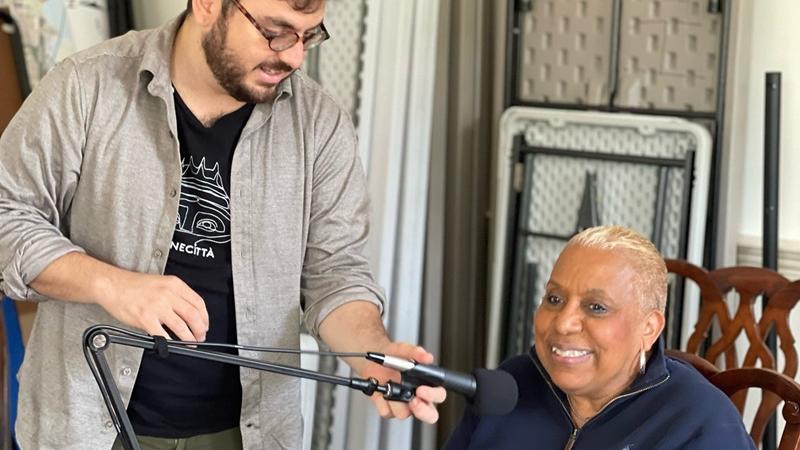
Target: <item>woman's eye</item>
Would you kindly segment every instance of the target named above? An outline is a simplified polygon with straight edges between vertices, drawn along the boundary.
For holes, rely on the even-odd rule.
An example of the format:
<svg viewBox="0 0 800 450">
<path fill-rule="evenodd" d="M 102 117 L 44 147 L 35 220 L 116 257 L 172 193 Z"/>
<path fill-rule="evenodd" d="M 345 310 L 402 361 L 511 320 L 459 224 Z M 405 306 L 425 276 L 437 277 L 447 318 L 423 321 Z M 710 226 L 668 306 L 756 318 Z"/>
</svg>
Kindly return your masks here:
<svg viewBox="0 0 800 450">
<path fill-rule="evenodd" d="M 604 306 L 600 304 L 596 303 L 593 303 L 589 305 L 589 309 L 591 312 L 596 314 L 601 313 L 606 313 L 608 309 Z"/>
<path fill-rule="evenodd" d="M 545 301 L 549 304 L 554 305 L 558 304 L 560 302 L 560 298 L 556 295 L 546 295 L 545 297 Z"/>
</svg>

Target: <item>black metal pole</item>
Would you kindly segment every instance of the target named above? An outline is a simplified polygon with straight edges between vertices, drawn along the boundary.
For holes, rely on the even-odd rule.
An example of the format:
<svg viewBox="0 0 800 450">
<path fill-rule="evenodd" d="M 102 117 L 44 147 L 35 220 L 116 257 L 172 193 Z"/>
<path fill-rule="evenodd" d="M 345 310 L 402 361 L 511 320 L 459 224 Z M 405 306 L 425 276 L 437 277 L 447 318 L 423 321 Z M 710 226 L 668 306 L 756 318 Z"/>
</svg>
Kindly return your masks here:
<svg viewBox="0 0 800 450">
<path fill-rule="evenodd" d="M 768 72 L 766 76 L 766 84 L 764 173 L 763 244 L 763 267 L 778 271 L 778 215 L 779 181 L 780 128 L 781 122 L 781 72 Z M 775 415 L 773 414 L 765 431 L 763 443 L 765 449 L 776 449 L 776 428 Z M 773 328 L 766 338 L 768 346 L 773 355 L 777 355 L 777 339 Z M 765 297 L 763 303 L 769 302 Z"/>
<path fill-rule="evenodd" d="M 771 72 L 766 75 L 765 141 L 764 158 L 764 189 L 763 234 L 763 266 L 777 271 L 778 259 L 778 214 L 779 180 L 780 125 L 781 93 L 781 73 Z"/>
</svg>

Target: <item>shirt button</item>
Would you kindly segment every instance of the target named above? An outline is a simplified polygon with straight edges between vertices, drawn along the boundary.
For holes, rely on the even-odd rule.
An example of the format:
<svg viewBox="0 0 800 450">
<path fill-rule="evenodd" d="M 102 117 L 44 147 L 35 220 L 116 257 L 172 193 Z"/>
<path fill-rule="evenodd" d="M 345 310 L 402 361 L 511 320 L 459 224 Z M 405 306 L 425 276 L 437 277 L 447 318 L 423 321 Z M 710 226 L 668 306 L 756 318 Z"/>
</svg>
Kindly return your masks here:
<svg viewBox="0 0 800 450">
<path fill-rule="evenodd" d="M 132 373 L 132 371 L 130 367 L 124 367 L 121 372 L 122 375 L 125 376 L 130 376 Z"/>
<path fill-rule="evenodd" d="M 105 428 L 112 428 L 113 426 L 113 422 L 111 420 L 109 420 L 104 423 Z"/>
<path fill-rule="evenodd" d="M 155 258 L 161 258 L 163 255 L 162 251 L 160 249 L 156 249 L 153 254 Z"/>
<path fill-rule="evenodd" d="M 177 189 L 173 188 L 172 188 L 169 193 L 169 196 L 172 198 L 176 197 L 177 193 Z"/>
</svg>

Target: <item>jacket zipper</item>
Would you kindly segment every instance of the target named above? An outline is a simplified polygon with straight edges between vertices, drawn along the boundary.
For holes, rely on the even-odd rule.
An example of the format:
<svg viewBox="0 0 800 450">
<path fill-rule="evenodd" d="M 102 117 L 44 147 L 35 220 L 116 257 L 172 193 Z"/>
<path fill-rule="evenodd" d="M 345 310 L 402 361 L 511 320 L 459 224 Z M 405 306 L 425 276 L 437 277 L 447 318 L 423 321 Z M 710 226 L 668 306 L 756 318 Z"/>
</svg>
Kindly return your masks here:
<svg viewBox="0 0 800 450">
<path fill-rule="evenodd" d="M 571 434 L 569 439 L 566 444 L 564 448 L 564 450 L 572 450 L 573 447 L 577 439 L 578 433 L 580 432 L 580 428 L 574 428 Z"/>
</svg>

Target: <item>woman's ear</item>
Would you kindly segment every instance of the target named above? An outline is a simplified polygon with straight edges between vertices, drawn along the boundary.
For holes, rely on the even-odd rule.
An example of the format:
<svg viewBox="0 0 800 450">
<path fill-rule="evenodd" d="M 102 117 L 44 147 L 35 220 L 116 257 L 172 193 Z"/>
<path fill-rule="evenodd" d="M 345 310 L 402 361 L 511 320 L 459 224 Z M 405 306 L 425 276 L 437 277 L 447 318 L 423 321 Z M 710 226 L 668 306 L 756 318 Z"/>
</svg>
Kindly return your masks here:
<svg viewBox="0 0 800 450">
<path fill-rule="evenodd" d="M 645 314 L 644 321 L 644 329 L 643 340 L 646 345 L 646 351 L 649 351 L 660 335 L 665 325 L 665 320 L 664 313 L 659 310 L 653 310 Z"/>
</svg>

